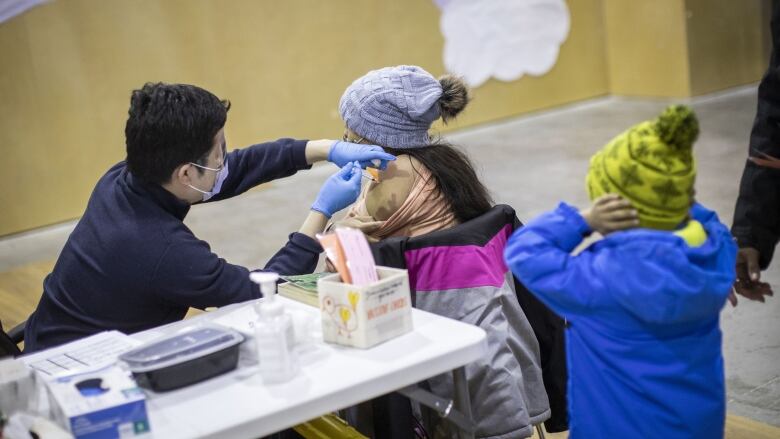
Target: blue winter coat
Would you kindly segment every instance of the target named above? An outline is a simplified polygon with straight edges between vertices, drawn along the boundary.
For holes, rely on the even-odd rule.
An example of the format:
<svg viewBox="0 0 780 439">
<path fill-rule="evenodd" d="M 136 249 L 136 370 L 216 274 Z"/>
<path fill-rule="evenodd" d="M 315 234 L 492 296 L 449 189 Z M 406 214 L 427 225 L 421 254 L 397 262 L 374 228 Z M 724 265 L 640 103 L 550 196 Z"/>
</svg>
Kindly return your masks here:
<svg viewBox="0 0 780 439">
<path fill-rule="evenodd" d="M 539 217 L 511 236 L 505 251 L 506 263 L 532 293 L 568 321 L 567 345 L 570 438 L 722 438 L 725 418 L 725 392 L 719 316 L 734 280 L 736 247 L 727 229 L 713 213 L 698 204 L 691 209 L 691 217 L 702 224 L 707 234 L 707 241 L 699 247 L 691 247 L 680 237 L 670 232 L 642 229 L 613 233 L 576 255 L 571 254 L 590 229 L 576 209 L 562 202 L 558 208 Z"/>
</svg>

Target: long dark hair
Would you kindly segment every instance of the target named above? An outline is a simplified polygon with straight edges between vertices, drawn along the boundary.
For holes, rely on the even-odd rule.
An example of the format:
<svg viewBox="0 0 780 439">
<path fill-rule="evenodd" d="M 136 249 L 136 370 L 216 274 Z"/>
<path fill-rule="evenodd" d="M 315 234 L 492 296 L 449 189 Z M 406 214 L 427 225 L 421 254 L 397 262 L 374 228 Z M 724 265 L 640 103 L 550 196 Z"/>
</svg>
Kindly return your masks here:
<svg viewBox="0 0 780 439">
<path fill-rule="evenodd" d="M 466 154 L 447 142 L 439 139 L 422 148 L 401 149 L 382 147 L 389 153 L 396 155 L 406 154 L 416 159 L 429 170 L 436 182 L 441 194 L 450 206 L 457 220 L 462 223 L 484 214 L 491 208 L 493 203 L 488 191 L 477 176 L 472 163 Z"/>
</svg>

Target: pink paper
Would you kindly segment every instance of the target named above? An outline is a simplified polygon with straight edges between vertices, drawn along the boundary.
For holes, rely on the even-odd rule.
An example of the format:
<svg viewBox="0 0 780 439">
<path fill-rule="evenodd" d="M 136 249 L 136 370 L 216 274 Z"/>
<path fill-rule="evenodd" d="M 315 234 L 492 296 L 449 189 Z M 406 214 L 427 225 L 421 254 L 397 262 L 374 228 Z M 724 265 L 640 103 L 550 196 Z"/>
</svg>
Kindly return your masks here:
<svg viewBox="0 0 780 439">
<path fill-rule="evenodd" d="M 379 281 L 377 273 L 374 259 L 367 241 L 363 232 L 352 228 L 339 228 L 335 230 L 338 237 L 346 259 L 346 264 L 349 270 L 353 285 L 364 285 Z"/>
</svg>

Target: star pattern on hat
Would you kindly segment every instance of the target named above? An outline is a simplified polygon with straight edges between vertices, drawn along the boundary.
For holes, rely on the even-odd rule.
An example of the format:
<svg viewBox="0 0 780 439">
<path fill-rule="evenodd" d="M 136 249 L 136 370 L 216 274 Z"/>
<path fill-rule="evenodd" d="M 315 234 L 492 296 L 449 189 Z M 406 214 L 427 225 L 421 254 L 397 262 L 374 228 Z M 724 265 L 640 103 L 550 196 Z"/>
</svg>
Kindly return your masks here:
<svg viewBox="0 0 780 439">
<path fill-rule="evenodd" d="M 644 141 L 640 141 L 637 148 L 635 149 L 634 153 L 637 158 L 645 158 L 649 153 L 649 148 L 646 142 Z"/>
<path fill-rule="evenodd" d="M 667 155 L 656 151 L 652 153 L 653 158 L 657 160 L 659 164 L 663 166 L 667 172 L 670 172 L 673 165 L 673 160 Z"/>
<path fill-rule="evenodd" d="M 625 188 L 636 185 L 642 185 L 645 183 L 638 177 L 638 166 L 635 164 L 627 166 L 620 166 L 619 170 L 620 172 L 621 185 Z"/>
<path fill-rule="evenodd" d="M 606 179 L 602 177 L 603 178 L 599 178 L 599 182 L 603 192 L 608 194 L 611 190 L 611 188 L 610 184 Z"/>
<path fill-rule="evenodd" d="M 674 183 L 671 179 L 667 179 L 664 184 L 657 185 L 653 185 L 652 189 L 658 196 L 662 205 L 666 206 L 671 198 L 674 198 L 684 194 L 678 190 Z"/>
<path fill-rule="evenodd" d="M 615 142 L 610 149 L 608 153 L 609 157 L 612 159 L 618 159 L 618 154 L 621 142 Z"/>
</svg>

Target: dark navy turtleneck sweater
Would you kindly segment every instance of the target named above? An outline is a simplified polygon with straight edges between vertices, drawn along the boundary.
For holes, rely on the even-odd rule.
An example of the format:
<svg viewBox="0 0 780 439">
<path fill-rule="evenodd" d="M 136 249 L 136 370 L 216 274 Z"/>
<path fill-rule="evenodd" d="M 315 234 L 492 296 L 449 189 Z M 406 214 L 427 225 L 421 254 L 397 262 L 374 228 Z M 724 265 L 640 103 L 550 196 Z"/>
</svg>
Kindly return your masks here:
<svg viewBox="0 0 780 439">
<path fill-rule="evenodd" d="M 28 320 L 25 332 L 25 353 L 37 351 L 110 329 L 132 333 L 182 319 L 189 307 L 202 308 L 240 302 L 260 297 L 258 287 L 249 281 L 247 268 L 229 263 L 212 252 L 208 243 L 197 238 L 182 221 L 191 207 L 160 186 L 142 181 L 129 172 L 123 161 L 109 170 L 98 182 L 91 196 L 84 214 L 69 237 L 51 273 L 45 278 L 43 294 L 35 311 Z M 305 141 L 281 139 L 228 153 L 229 174 L 220 191 L 209 202 L 233 197 L 261 183 L 288 176 L 308 167 L 305 157 Z M 316 266 L 321 247 L 313 238 L 292 232 L 286 245 L 273 256 L 264 269 L 285 274 L 311 273 Z"/>
</svg>

